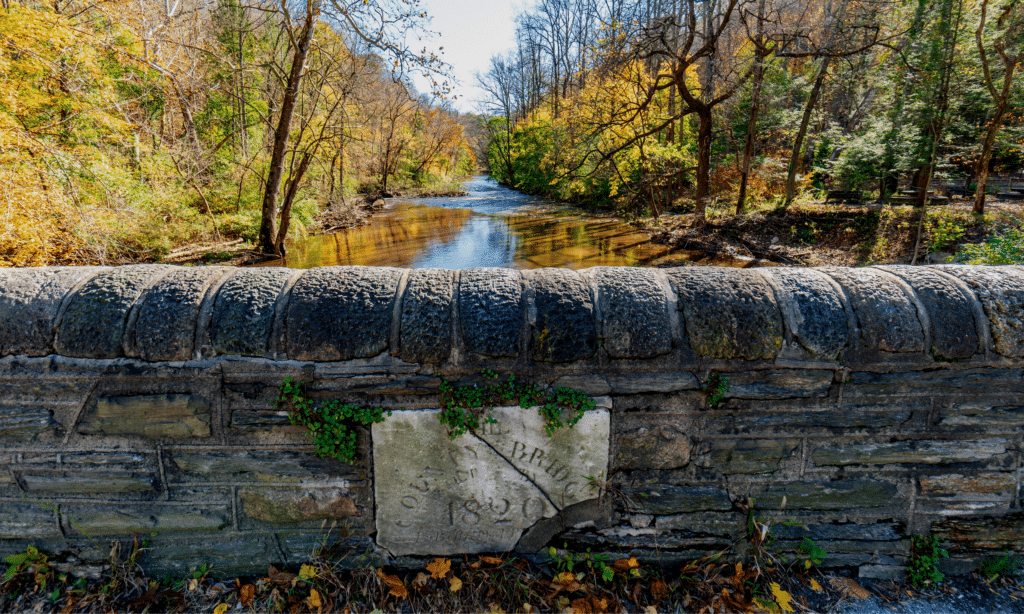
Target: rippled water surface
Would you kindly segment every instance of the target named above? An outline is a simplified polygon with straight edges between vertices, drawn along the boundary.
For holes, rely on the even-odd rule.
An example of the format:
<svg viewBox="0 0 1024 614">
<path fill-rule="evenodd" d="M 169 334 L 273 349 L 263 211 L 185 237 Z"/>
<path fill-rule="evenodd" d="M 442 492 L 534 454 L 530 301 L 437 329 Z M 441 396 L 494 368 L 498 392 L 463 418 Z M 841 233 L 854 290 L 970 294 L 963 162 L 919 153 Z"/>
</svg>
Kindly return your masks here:
<svg viewBox="0 0 1024 614">
<path fill-rule="evenodd" d="M 478 267 L 533 268 L 546 267 L 584 268 L 594 266 L 653 266 L 697 260 L 701 255 L 690 252 L 673 252 L 663 245 L 652 243 L 644 233 L 613 219 L 588 217 L 577 211 L 569 211 L 501 186 L 487 176 L 478 176 L 464 183 L 468 196 L 411 199 L 405 198 L 390 199 L 388 209 L 372 217 L 369 224 L 335 233 L 302 238 L 289 244 L 287 260 L 281 264 L 294 268 L 341 265 L 393 266 L 411 268 L 464 269 Z"/>
</svg>

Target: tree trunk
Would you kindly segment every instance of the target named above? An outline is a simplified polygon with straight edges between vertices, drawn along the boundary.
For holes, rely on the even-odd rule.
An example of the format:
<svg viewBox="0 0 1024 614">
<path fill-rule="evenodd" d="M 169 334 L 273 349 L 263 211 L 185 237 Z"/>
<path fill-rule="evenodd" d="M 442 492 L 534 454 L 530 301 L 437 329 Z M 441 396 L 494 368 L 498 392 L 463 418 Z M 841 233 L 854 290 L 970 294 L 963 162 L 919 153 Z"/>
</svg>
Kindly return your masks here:
<svg viewBox="0 0 1024 614">
<path fill-rule="evenodd" d="M 753 75 L 752 98 L 750 114 L 745 141 L 741 170 L 741 177 L 738 197 L 736 207 L 736 214 L 739 215 L 745 212 L 745 202 L 751 162 L 753 153 L 756 127 L 759 113 L 760 99 L 764 71 L 763 58 L 760 52 L 754 60 L 758 63 Z"/>
<path fill-rule="evenodd" d="M 984 214 L 984 209 L 989 171 L 989 167 L 994 148 L 994 143 L 1001 126 L 1002 119 L 1006 111 L 1008 95 L 1008 85 L 1012 79 L 1013 65 L 1007 69 L 1008 78 L 1004 82 L 1003 95 L 998 102 L 995 115 L 989 124 L 983 144 L 981 156 L 977 166 L 977 185 L 974 197 L 973 213 Z"/>
<path fill-rule="evenodd" d="M 816 104 L 832 58 L 824 57 L 820 68 L 805 108 L 799 129 L 793 145 L 786 182 L 786 195 L 783 207 L 788 206 L 795 197 L 796 175 L 800 160 L 800 154 L 808 128 L 810 119 Z"/>
<path fill-rule="evenodd" d="M 310 0 L 307 4 L 307 11 L 303 28 L 299 35 L 293 57 L 293 61 L 282 100 L 279 122 L 275 131 L 269 171 L 266 182 L 262 206 L 259 245 L 264 254 L 283 257 L 281 250 L 282 243 L 277 242 L 277 221 L 278 197 L 284 170 L 284 160 L 300 85 L 320 10 L 321 0 Z M 281 211 L 282 228 L 287 229 L 290 206 L 287 211 Z"/>
<path fill-rule="evenodd" d="M 288 181 L 288 187 L 285 196 L 282 201 L 281 214 L 281 224 L 274 243 L 274 253 L 284 257 L 285 253 L 284 243 L 290 224 L 290 213 L 297 193 L 298 187 L 303 178 L 314 155 L 315 151 L 307 151 L 304 155 L 298 167 Z"/>
<path fill-rule="evenodd" d="M 713 121 L 712 110 L 706 106 L 702 105 L 696 109 L 698 117 L 697 158 L 695 208 L 695 223 L 702 225 L 705 221 L 706 207 L 709 194 L 710 174 L 710 159 L 713 131 Z"/>
</svg>

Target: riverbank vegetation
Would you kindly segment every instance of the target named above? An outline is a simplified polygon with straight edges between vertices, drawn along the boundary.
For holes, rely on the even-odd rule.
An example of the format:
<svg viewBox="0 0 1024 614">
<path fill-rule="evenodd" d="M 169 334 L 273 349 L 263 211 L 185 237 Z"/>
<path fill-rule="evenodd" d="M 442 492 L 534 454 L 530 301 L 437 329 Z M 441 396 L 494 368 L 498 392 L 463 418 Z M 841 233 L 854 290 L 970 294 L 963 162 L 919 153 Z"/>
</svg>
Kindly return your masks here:
<svg viewBox="0 0 1024 614">
<path fill-rule="evenodd" d="M 176 246 L 255 244 L 263 253 L 281 254 L 284 238 L 327 214 L 336 226 L 358 215 L 362 194 L 384 193 L 412 187 L 445 192 L 476 165 L 466 127 L 472 123 L 448 107 L 443 62 L 435 55 L 407 47 L 406 38 L 423 29 L 425 16 L 413 3 L 384 0 L 289 4 L 239 0 L 81 3 L 76 0 L 43 2 L 3 2 L 0 18 L 0 266 L 133 262 L 159 260 Z M 406 77 L 414 70 L 435 76 L 433 95 L 418 93 Z"/>
<path fill-rule="evenodd" d="M 1018 0 L 835 0 L 827 3 L 784 0 L 656 0 L 640 3 L 626 1 L 542 0 L 519 15 L 515 50 L 494 58 L 479 80 L 490 96 L 488 163 L 495 178 L 513 187 L 590 206 L 610 206 L 627 216 L 658 216 L 665 211 L 688 213 L 687 226 L 706 229 L 709 218 L 733 229 L 748 223 L 749 215 L 780 215 L 842 192 L 848 202 L 890 201 L 919 208 L 895 207 L 886 214 L 911 228 L 907 260 L 914 260 L 927 241 L 954 251 L 963 240 L 997 231 L 1000 222 L 1019 229 L 1020 215 L 984 218 L 993 192 L 1024 199 L 1010 188 L 1024 186 L 1024 81 L 1019 76 L 1024 53 L 1024 4 Z M 936 219 L 956 219 L 961 236 L 953 237 L 934 223 Z M 953 197 L 951 214 L 926 213 L 924 205 L 938 209 L 947 193 Z M 900 198 L 898 188 L 917 191 Z M 880 214 L 864 209 L 865 219 Z"/>
</svg>

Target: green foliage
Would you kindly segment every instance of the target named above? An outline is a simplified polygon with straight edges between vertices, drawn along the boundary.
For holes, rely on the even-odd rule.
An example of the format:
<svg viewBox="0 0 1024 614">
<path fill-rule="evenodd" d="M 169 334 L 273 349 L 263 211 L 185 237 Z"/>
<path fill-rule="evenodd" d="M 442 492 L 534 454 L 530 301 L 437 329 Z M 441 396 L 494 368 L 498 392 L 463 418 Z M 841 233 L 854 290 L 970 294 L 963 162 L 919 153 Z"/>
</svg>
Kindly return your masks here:
<svg viewBox="0 0 1024 614">
<path fill-rule="evenodd" d="M 342 403 L 336 400 L 330 400 L 317 405 L 306 397 L 301 384 L 288 377 L 281 383 L 278 404 L 291 404 L 290 423 L 307 426 L 316 446 L 316 456 L 328 458 L 336 458 L 344 462 L 350 463 L 355 459 L 357 439 L 356 426 L 365 426 L 384 421 L 384 410 L 380 408 L 371 408 Z"/>
<path fill-rule="evenodd" d="M 483 385 L 453 386 L 447 382 L 441 382 L 439 393 L 442 411 L 438 419 L 448 428 L 451 439 L 480 428 L 481 423 L 496 423 L 488 411 L 495 406 L 515 403 L 524 408 L 537 406 L 539 415 L 543 416 L 545 432 L 549 437 L 559 428 L 565 427 L 572 428 L 581 419 L 585 412 L 595 407 L 593 400 L 580 391 L 561 387 L 549 392 L 543 391 L 533 385 L 516 384 L 514 376 L 510 375 L 506 381 Z M 482 375 L 489 380 L 498 380 L 496 372 L 485 369 Z"/>
<path fill-rule="evenodd" d="M 965 219 L 963 215 L 956 215 L 946 209 L 929 210 L 924 224 L 927 235 L 926 244 L 930 252 L 940 251 L 964 236 L 969 219 Z"/>
<path fill-rule="evenodd" d="M 1001 265 L 1008 264 L 1024 264 L 1024 230 L 1020 229 L 1024 221 L 1018 218 L 1010 218 L 1014 225 L 1006 224 L 1001 224 L 999 230 L 989 237 L 985 243 L 979 244 L 963 245 L 955 260 L 969 264 Z"/>
<path fill-rule="evenodd" d="M 707 401 L 709 406 L 713 408 L 718 406 L 729 389 L 728 378 L 716 373 L 711 373 L 701 387 L 702 391 L 707 395 Z"/>
<path fill-rule="evenodd" d="M 948 552 L 940 546 L 940 539 L 935 536 L 912 536 L 911 541 L 912 547 L 910 560 L 907 567 L 908 579 L 911 584 L 917 587 L 929 586 L 942 581 L 946 576 L 937 568 L 941 558 L 948 557 Z"/>
<path fill-rule="evenodd" d="M 979 565 L 979 573 L 989 581 L 1002 577 L 1018 577 L 1024 575 L 1024 556 L 1017 555 L 1008 552 L 985 560 Z"/>
<path fill-rule="evenodd" d="M 803 569 L 809 569 L 814 565 L 820 565 L 827 556 L 827 551 L 818 545 L 810 538 L 804 536 L 803 542 L 799 545 L 797 555 L 798 560 L 802 561 Z"/>
<path fill-rule="evenodd" d="M 16 575 L 23 572 L 32 570 L 34 566 L 37 574 L 44 574 L 48 569 L 47 567 L 48 557 L 33 546 L 28 546 L 25 552 L 12 554 L 4 558 L 4 562 L 8 565 L 3 578 L 4 582 L 8 582 Z M 45 588 L 45 579 L 44 577 L 42 587 Z"/>
<path fill-rule="evenodd" d="M 567 543 L 563 543 L 563 550 L 560 551 L 554 547 L 549 547 L 548 553 L 554 563 L 557 570 L 570 573 L 578 573 L 578 579 L 582 579 L 588 571 L 604 582 L 610 582 L 614 579 L 615 571 L 608 563 L 609 555 L 600 553 L 593 553 L 589 547 L 584 553 L 574 553 L 567 549 Z M 628 573 L 633 577 L 640 577 L 640 570 L 636 568 L 631 568 Z M 584 566 L 585 570 L 578 572 L 574 571 Z"/>
</svg>

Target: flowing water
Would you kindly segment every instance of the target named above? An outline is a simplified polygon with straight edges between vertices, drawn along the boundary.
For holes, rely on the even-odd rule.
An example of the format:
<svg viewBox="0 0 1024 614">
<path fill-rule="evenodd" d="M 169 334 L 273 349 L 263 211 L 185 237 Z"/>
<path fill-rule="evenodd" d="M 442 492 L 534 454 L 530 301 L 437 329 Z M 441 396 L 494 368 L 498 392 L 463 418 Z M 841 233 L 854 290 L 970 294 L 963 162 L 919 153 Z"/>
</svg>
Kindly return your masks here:
<svg viewBox="0 0 1024 614">
<path fill-rule="evenodd" d="M 646 234 L 612 218 L 592 217 L 501 186 L 487 176 L 477 176 L 465 183 L 466 197 L 390 198 L 388 209 L 371 217 L 369 224 L 333 233 L 305 237 L 287 244 L 287 258 L 274 264 L 295 268 L 340 265 L 392 266 L 410 268 L 464 269 L 478 267 L 528 268 L 561 267 L 576 269 L 594 266 L 660 266 L 689 264 L 746 265 L 748 261 L 708 260 L 701 253 L 676 250 L 651 242 Z"/>
</svg>

